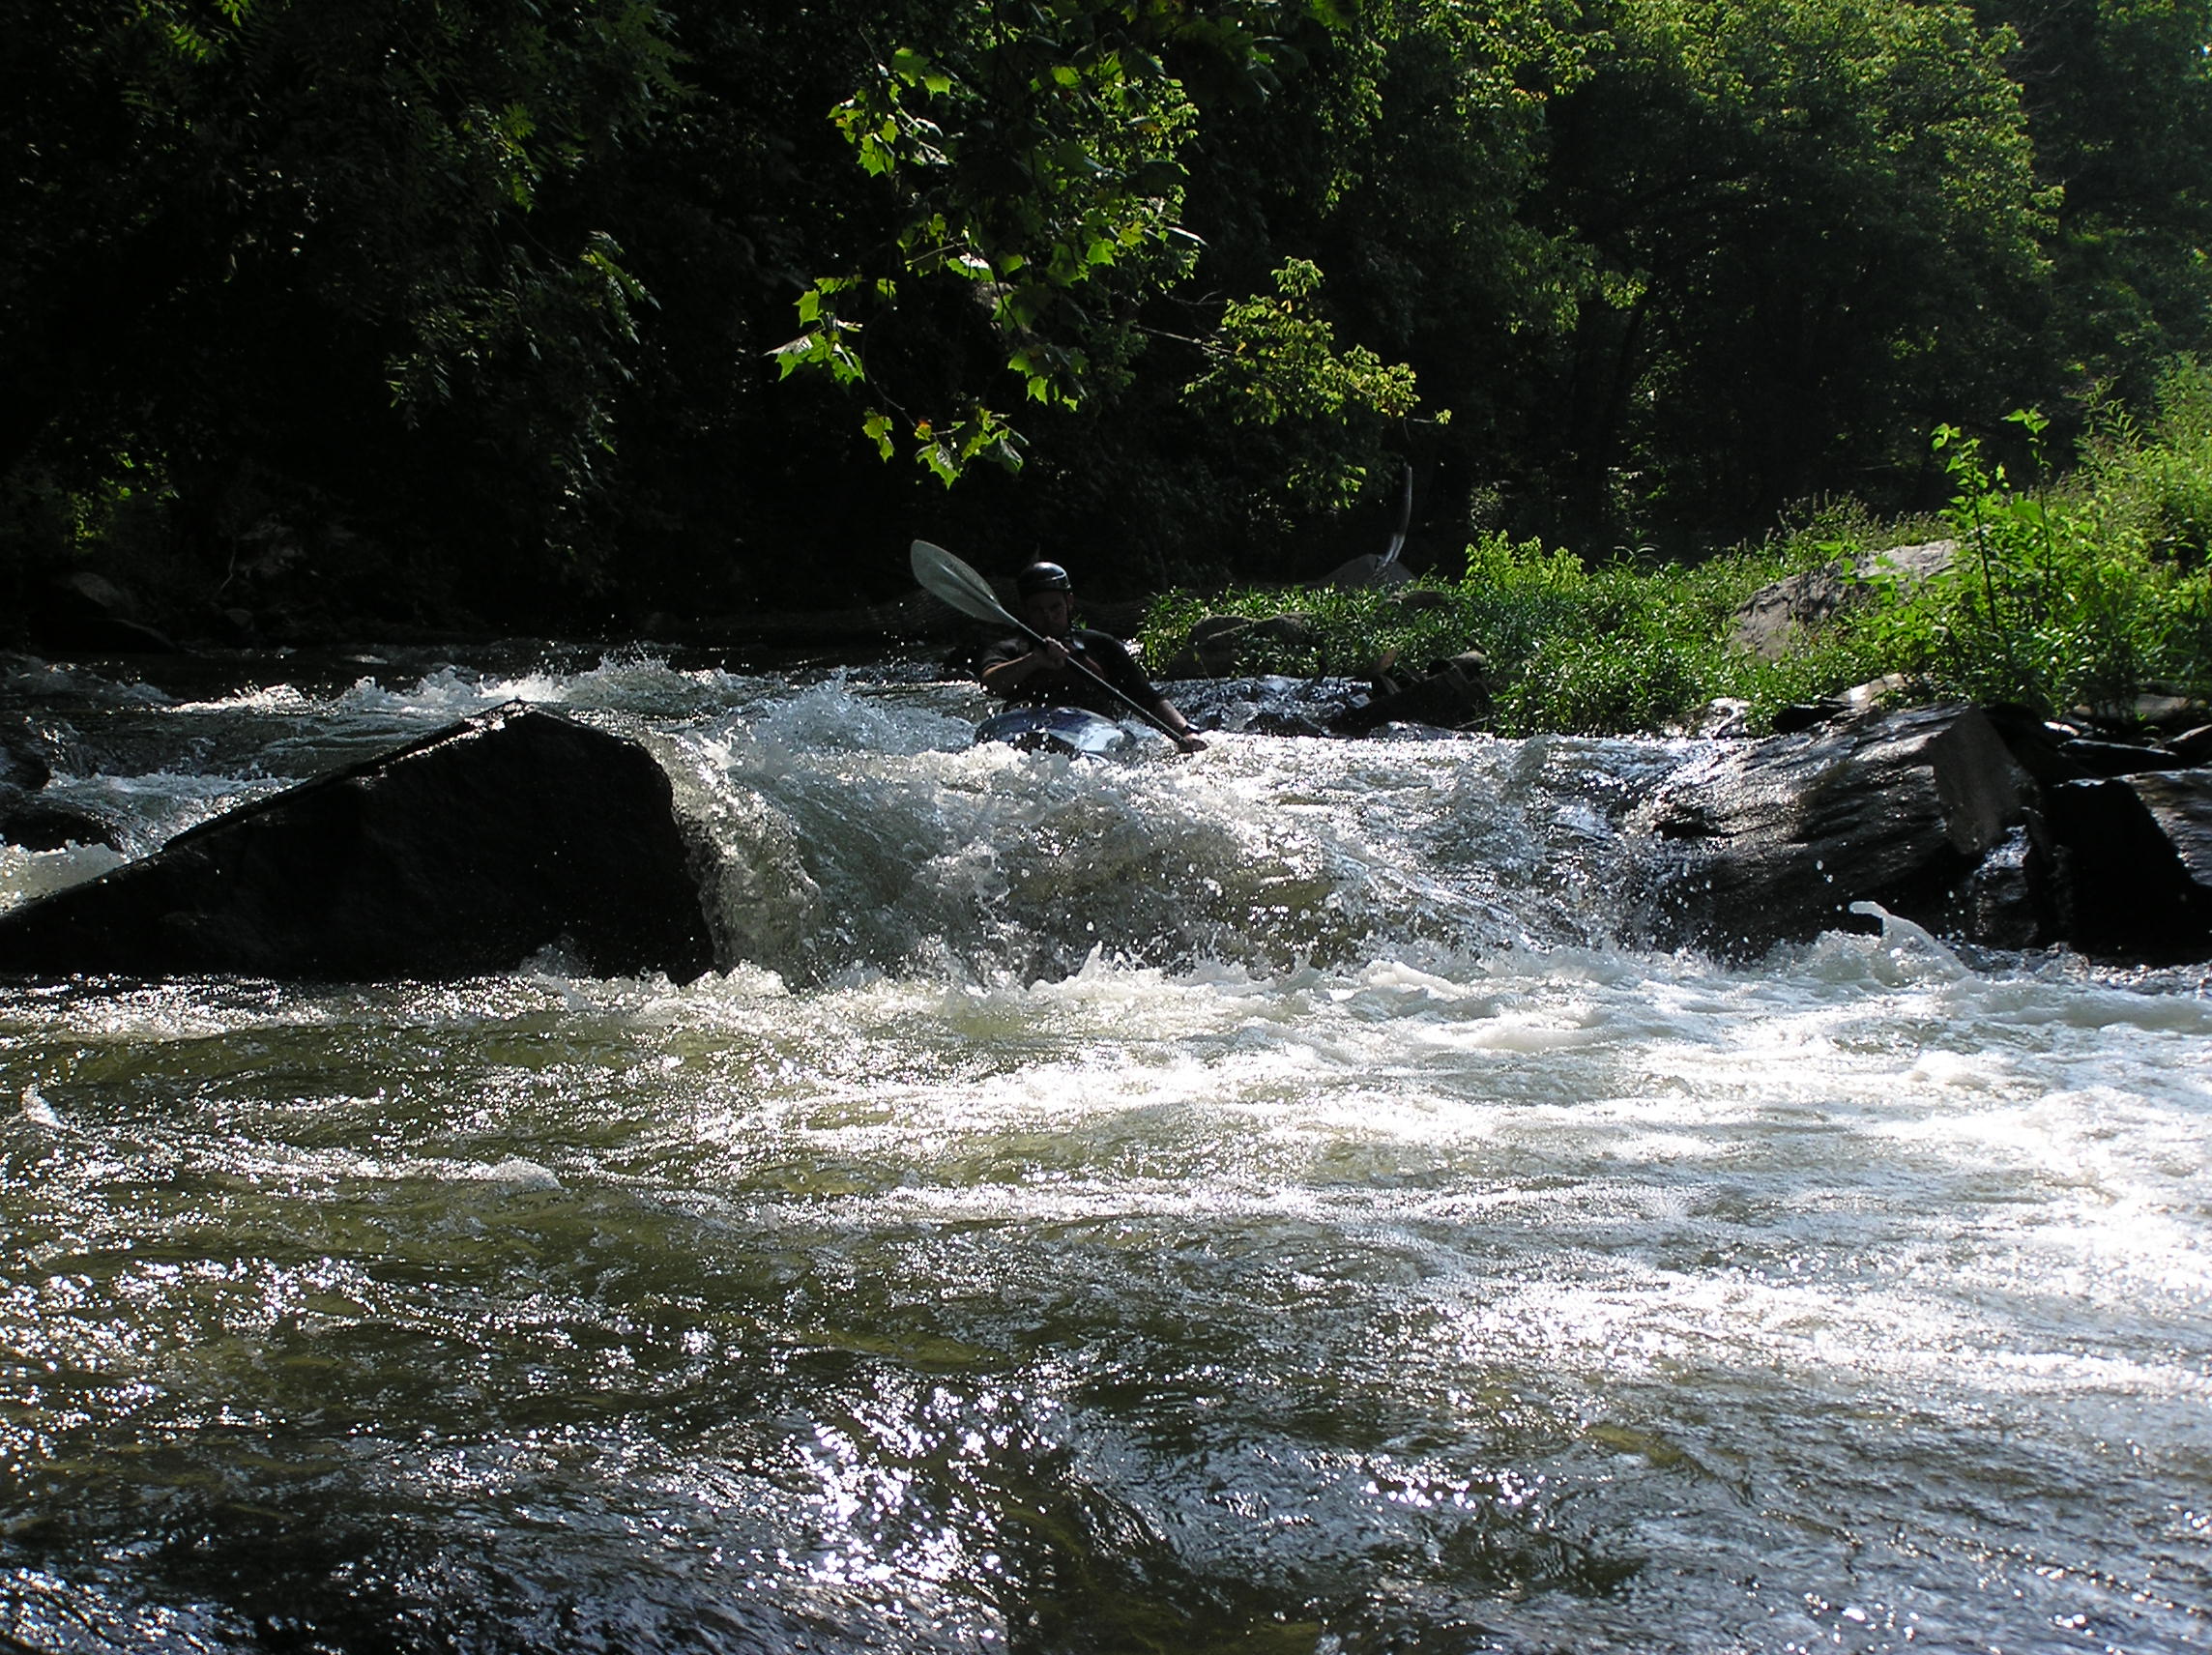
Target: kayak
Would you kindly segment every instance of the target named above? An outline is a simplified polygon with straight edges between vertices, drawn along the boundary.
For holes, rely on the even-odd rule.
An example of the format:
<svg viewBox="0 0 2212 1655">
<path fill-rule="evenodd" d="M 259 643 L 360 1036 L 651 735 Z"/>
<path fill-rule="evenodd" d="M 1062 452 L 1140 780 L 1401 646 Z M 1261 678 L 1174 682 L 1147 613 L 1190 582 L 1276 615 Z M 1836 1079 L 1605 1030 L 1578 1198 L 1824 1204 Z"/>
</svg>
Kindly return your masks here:
<svg viewBox="0 0 2212 1655">
<path fill-rule="evenodd" d="M 985 720 L 975 731 L 975 743 L 999 742 L 1029 750 L 1090 757 L 1119 756 L 1138 746 L 1138 737 L 1123 726 L 1100 714 L 1074 707 L 1017 708 Z"/>
</svg>

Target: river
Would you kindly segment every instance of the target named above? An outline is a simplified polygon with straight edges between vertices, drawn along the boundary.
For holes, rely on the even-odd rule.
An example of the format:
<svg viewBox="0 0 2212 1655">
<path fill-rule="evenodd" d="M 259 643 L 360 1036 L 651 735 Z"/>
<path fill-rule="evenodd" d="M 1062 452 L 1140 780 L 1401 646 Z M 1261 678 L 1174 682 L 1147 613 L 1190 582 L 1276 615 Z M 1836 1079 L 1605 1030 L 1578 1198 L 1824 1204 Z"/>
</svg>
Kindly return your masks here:
<svg viewBox="0 0 2212 1655">
<path fill-rule="evenodd" d="M 245 980 L 0 987 L 0 1651 L 2177 1651 L 2212 1645 L 2212 1007 L 2203 974 L 1953 949 L 1909 927 L 1823 937 L 1743 966 L 1622 942 L 1616 908 L 1637 850 L 1612 824 L 1686 743 L 1470 738 L 1324 741 L 1232 731 L 1202 755 L 1093 764 L 968 745 L 982 698 L 917 662 L 756 671 L 522 648 L 195 665 L 192 682 L 15 660 L 0 690 L 59 741 L 55 795 L 125 819 L 136 852 L 228 804 L 516 696 L 647 738 L 727 853 L 715 899 L 738 960 L 694 983 L 590 979 L 550 954 L 481 981 L 315 988 Z M 0 906 L 112 864 L 107 853 L 0 851 Z"/>
</svg>

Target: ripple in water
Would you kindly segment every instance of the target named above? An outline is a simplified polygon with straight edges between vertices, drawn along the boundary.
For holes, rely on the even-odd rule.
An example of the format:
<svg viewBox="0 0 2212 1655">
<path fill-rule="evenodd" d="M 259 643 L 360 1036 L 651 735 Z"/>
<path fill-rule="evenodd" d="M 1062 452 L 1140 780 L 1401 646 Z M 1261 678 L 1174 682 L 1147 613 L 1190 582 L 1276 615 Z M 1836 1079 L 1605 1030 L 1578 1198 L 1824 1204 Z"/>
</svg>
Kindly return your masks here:
<svg viewBox="0 0 2212 1655">
<path fill-rule="evenodd" d="M 65 984 L 0 997 L 0 1637 L 34 1649 L 1209 1650 L 2182 1650 L 2206 1643 L 2212 1306 L 2206 1290 L 2208 1003 L 2194 977 L 1962 955 L 1904 926 L 1790 948 L 1744 971 L 1609 942 L 1610 824 L 1649 754 L 1616 743 L 1224 741 L 1197 763 L 1084 768 L 964 748 L 967 692 L 909 683 L 665 684 L 629 703 L 589 672 L 545 681 L 608 717 L 646 721 L 671 769 L 755 875 L 741 964 L 685 988 L 533 971 L 458 985 Z M 318 707 L 314 719 L 444 716 L 435 673 L 403 708 Z"/>
</svg>

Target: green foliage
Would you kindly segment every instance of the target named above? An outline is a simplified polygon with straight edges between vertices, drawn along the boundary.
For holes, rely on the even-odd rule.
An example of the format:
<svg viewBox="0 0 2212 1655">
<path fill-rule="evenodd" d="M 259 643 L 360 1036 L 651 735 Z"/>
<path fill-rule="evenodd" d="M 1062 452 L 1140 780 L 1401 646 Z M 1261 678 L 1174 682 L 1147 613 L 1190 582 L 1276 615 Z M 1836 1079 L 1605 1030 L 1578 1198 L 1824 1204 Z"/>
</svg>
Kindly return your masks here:
<svg viewBox="0 0 2212 1655">
<path fill-rule="evenodd" d="M 1218 411 L 1235 424 L 1301 425 L 1310 435 L 1310 447 L 1285 480 L 1295 497 L 1339 508 L 1351 505 L 1365 484 L 1381 423 L 1409 417 L 1417 405 L 1414 372 L 1404 364 L 1388 365 L 1364 346 L 1337 351 L 1333 326 L 1311 310 L 1323 275 L 1310 261 L 1293 260 L 1274 273 L 1277 293 L 1230 304 L 1208 349 L 1208 369 L 1182 392 L 1197 406 Z"/>
<path fill-rule="evenodd" d="M 12 389 L 0 418 L 0 466 L 96 491 L 120 457 L 169 478 L 182 529 L 218 569 L 235 562 L 214 539 L 247 531 L 247 473 L 282 469 L 292 512 L 325 511 L 337 493 L 381 515 L 400 502 L 468 522 L 480 540 L 525 539 L 538 559 L 571 538 L 611 441 L 613 411 L 651 302 L 606 223 L 563 218 L 554 204 L 582 173 L 648 138 L 679 95 L 664 15 L 633 0 L 423 8 L 399 0 L 147 0 L 119 8 L 17 8 L 0 138 L 17 161 L 0 189 L 0 231 L 16 254 L 0 282 L 0 372 Z M 427 499 L 419 476 L 475 469 L 444 499 Z"/>
<path fill-rule="evenodd" d="M 2054 392 L 2088 378 L 2117 386 L 2132 398 L 2144 401 L 2163 363 L 2172 356 L 2212 349 L 2212 265 L 2201 252 L 2212 233 L 2212 17 L 2201 0 L 2099 0 L 2094 4 L 2052 4 L 2050 0 L 1972 0 L 1977 15 L 2015 33 L 2006 69 L 2028 93 L 2038 177 L 2064 189 L 2055 234 L 2046 240 L 2055 269 L 2040 350 L 2054 371 Z"/>
<path fill-rule="evenodd" d="M 1860 628 L 1899 669 L 1916 673 L 1937 693 L 2023 703 L 2047 711 L 2081 707 L 2103 715 L 2123 717 L 2137 695 L 2155 682 L 2199 693 L 2212 687 L 2212 570 L 2204 546 L 2204 508 L 2212 496 L 2212 441 L 2202 417 L 2212 377 L 2191 365 L 2168 375 L 2165 403 L 2169 415 L 2147 439 L 2125 422 L 2107 427 L 2093 446 L 2091 463 L 2065 486 L 2018 487 L 1978 440 L 1947 425 L 1934 439 L 1955 487 L 1948 517 L 1962 548 L 1956 565 L 1910 594 L 1898 594 Z M 2008 417 L 2039 443 L 2047 423 L 2039 414 L 2024 410 Z"/>
<path fill-rule="evenodd" d="M 1419 479 L 1412 559 L 1453 558 L 1471 527 L 1577 547 L 1595 616 L 1630 544 L 1699 548 L 1762 533 L 1788 502 L 1848 489 L 1891 511 L 1955 493 L 1924 435 L 1945 410 L 2045 406 L 2067 452 L 2096 407 L 2084 466 L 2152 561 L 2195 567 L 2212 511 L 2168 406 L 2156 440 L 2130 433 L 2171 352 L 2212 348 L 2212 79 L 2201 1 L 1857 0 L 823 0 L 796 9 L 675 0 L 160 0 L 85 7 L 4 0 L 10 50 L 0 61 L 0 566 L 156 535 L 233 604 L 262 544 L 300 545 L 300 568 L 407 553 L 452 571 L 512 624 L 538 600 L 716 614 L 756 599 L 818 602 L 811 547 L 856 547 L 870 596 L 893 590 L 913 533 L 1005 551 L 1080 543 L 1095 590 L 1204 577 L 1276 580 L 1341 562 L 1407 467 Z M 1650 720 L 1734 675 L 1685 617 L 1674 630 L 1554 629 L 1508 713 L 1531 721 Z M 2002 490 L 1982 489 L 2001 624 L 2013 628 Z M 97 506 L 157 475 L 121 518 Z"/>
<path fill-rule="evenodd" d="M 2050 712 L 2078 707 L 2124 718 L 2138 693 L 2158 684 L 2200 695 L 2212 690 L 2212 369 L 2185 362 L 2162 381 L 2159 418 L 2147 432 L 2115 411 L 2096 429 L 2081 470 L 2062 485 L 2019 488 L 1976 437 L 1944 425 L 1934 442 L 1955 485 L 1945 521 L 1959 548 L 1948 569 L 1919 581 L 1877 578 L 1876 601 L 1847 609 L 1778 661 L 1761 660 L 1731 638 L 1744 600 L 1786 573 L 1857 564 L 1919 527 L 1908 522 L 1883 530 L 1852 510 L 1821 512 L 1790 537 L 1681 566 L 1618 561 L 1592 568 L 1571 553 L 1492 535 L 1470 544 L 1462 580 L 1398 592 L 1242 591 L 1205 607 L 1186 596 L 1155 607 L 1146 636 L 1156 660 L 1174 653 L 1208 610 L 1257 616 L 1296 612 L 1314 624 L 1315 648 L 1255 652 L 1249 670 L 1364 674 L 1394 660 L 1420 665 L 1472 648 L 1488 656 L 1501 733 L 1610 733 L 1664 730 L 1719 697 L 1741 699 L 1756 729 L 1779 708 L 1895 673 L 1908 679 L 1918 696 L 2021 702 Z M 2047 421 L 2025 410 L 2010 417 L 2040 464 Z"/>
<path fill-rule="evenodd" d="M 2107 402 L 2096 412 L 2070 492 L 2098 499 L 2112 518 L 2134 525 L 2153 557 L 2179 566 L 2200 565 L 2212 551 L 2212 368 L 2197 359 L 2185 358 L 2168 363 L 2156 384 L 2152 426 L 2146 433 L 2124 404 Z"/>
<path fill-rule="evenodd" d="M 1560 458 L 1546 468 L 1577 532 L 1688 519 L 1704 525 L 1756 522 L 1851 470 L 1912 464 L 1930 407 L 1993 401 L 2034 324 L 2056 192 L 2038 187 L 2022 90 L 2003 72 L 2004 36 L 1984 35 L 1962 8 L 1899 0 L 1609 0 L 1593 8 L 1591 73 L 1551 120 L 1557 150 L 1543 194 L 1546 213 L 1583 246 L 1586 273 L 1553 371 L 1568 381 L 1543 421 Z"/>
<path fill-rule="evenodd" d="M 1738 605 L 1761 585 L 1828 557 L 1833 544 L 1801 541 L 1731 553 L 1691 568 L 1619 562 L 1592 569 L 1571 552 L 1492 535 L 1470 544 L 1462 579 L 1382 591 L 1243 590 L 1204 605 L 1184 595 L 1154 606 L 1144 632 L 1149 657 L 1163 660 L 1182 646 L 1195 623 L 1207 612 L 1253 616 L 1295 613 L 1308 619 L 1317 639 L 1312 648 L 1255 650 L 1248 670 L 1365 675 L 1390 667 L 1404 675 L 1471 649 L 1485 655 L 1496 698 L 1495 727 L 1502 734 L 1651 732 L 1683 722 L 1716 697 L 1743 698 L 1755 723 L 1788 703 L 1873 676 L 1871 656 L 1848 636 L 1823 639 L 1819 648 L 1779 663 L 1762 661 L 1733 645 L 1729 636 Z"/>
<path fill-rule="evenodd" d="M 917 281 L 963 286 L 1028 400 L 1070 410 L 1130 352 L 1133 306 L 1190 270 L 1202 242 L 1180 223 L 1185 170 L 1180 156 L 1196 131 L 1198 109 L 1164 53 L 1201 51 L 1257 85 L 1271 79 L 1278 23 L 1305 10 L 1263 0 L 1221 0 L 1190 7 L 1129 6 L 1121 0 L 1059 0 L 1016 9 L 969 2 L 934 16 L 930 43 L 901 42 L 880 55 L 865 82 L 832 112 L 862 171 L 888 186 L 898 202 L 890 274 L 816 278 L 798 303 L 802 333 L 774 352 L 782 370 L 820 366 L 843 383 L 866 379 L 878 401 L 898 406 L 893 375 L 869 365 L 859 339 L 864 330 L 895 325 L 901 285 Z M 956 445 L 936 438 L 946 421 L 926 412 L 913 417 L 921 462 L 948 482 L 976 454 L 1018 464 L 1017 440 L 1002 415 L 972 395 Z M 871 435 L 880 450 L 892 439 L 870 410 Z"/>
</svg>

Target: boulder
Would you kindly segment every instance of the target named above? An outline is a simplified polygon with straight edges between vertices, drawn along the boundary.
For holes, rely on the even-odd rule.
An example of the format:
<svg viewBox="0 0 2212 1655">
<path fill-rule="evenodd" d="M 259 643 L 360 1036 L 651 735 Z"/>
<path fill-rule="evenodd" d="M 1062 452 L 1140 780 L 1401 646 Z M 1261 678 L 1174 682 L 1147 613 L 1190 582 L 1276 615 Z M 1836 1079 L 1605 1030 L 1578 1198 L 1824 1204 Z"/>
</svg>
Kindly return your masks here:
<svg viewBox="0 0 2212 1655">
<path fill-rule="evenodd" d="M 121 828 L 90 812 L 44 796 L 0 782 L 0 842 L 31 852 L 51 852 L 72 845 L 104 844 L 115 850 L 124 848 Z"/>
<path fill-rule="evenodd" d="M 1347 709 L 1333 720 L 1332 729 L 1341 735 L 1363 735 L 1389 723 L 1423 724 L 1444 729 L 1469 729 L 1488 721 L 1495 708 L 1488 682 L 1489 661 L 1480 652 L 1469 651 L 1432 665 L 1424 676 L 1408 682 L 1384 676 L 1375 680 L 1375 691 L 1366 702 Z"/>
<path fill-rule="evenodd" d="M 1362 590 L 1403 585 L 1413 579 L 1412 572 L 1393 555 L 1364 554 L 1341 564 L 1326 576 L 1324 584 L 1342 590 Z"/>
<path fill-rule="evenodd" d="M 1666 946 L 1694 943 L 1732 956 L 1757 952 L 1780 941 L 1808 939 L 1825 928 L 1856 926 L 1848 916 L 1852 902 L 1869 901 L 1931 928 L 1971 932 L 1977 913 L 1999 914 L 2008 939 L 2019 935 L 2017 906 L 2000 890 L 1975 897 L 1966 884 L 1987 857 L 2025 825 L 2034 787 L 1980 711 L 1954 705 L 1890 715 L 1876 713 L 1816 731 L 1715 747 L 1673 774 L 1629 814 L 1626 826 L 1652 840 L 1643 887 L 1630 895 L 1628 932 Z"/>
<path fill-rule="evenodd" d="M 1842 567 L 1826 567 L 1795 573 L 1760 590 L 1738 607 L 1731 638 L 1739 647 L 1769 660 L 1785 653 L 1800 632 L 1820 625 L 1848 604 L 1861 589 Z"/>
<path fill-rule="evenodd" d="M 1860 579 L 1870 581 L 1878 578 L 1893 580 L 1908 589 L 1949 568 L 1957 559 L 1958 541 L 1947 537 L 1906 546 L 1894 547 L 1861 556 L 1853 566 Z"/>
<path fill-rule="evenodd" d="M 2204 724 L 2208 710 L 2206 703 L 2200 698 L 2173 693 L 2152 691 L 2137 695 L 2130 711 L 2136 723 L 2168 736 L 2177 735 Z"/>
<path fill-rule="evenodd" d="M 18 714 L 0 714 L 0 843 L 34 852 L 54 851 L 72 844 L 86 845 L 102 843 L 120 850 L 123 839 L 118 827 L 83 809 L 51 798 L 42 793 L 51 776 L 51 748 L 28 718 Z"/>
<path fill-rule="evenodd" d="M 1772 734 L 1787 735 L 1868 712 L 1880 707 L 1888 699 L 1910 692 L 1910 680 L 1904 674 L 1888 674 L 1848 688 L 1815 702 L 1787 705 L 1777 710 L 1770 721 Z"/>
<path fill-rule="evenodd" d="M 144 976 L 227 973 L 304 980 L 440 979 L 509 971 L 541 949 L 557 946 L 593 973 L 628 974 L 658 971 L 685 981 L 711 969 L 713 953 L 689 835 L 675 813 L 669 777 L 640 744 L 545 711 L 511 703 L 385 755 L 322 776 L 191 828 L 147 858 L 0 915 L 0 972 L 46 978 L 81 972 Z"/>
<path fill-rule="evenodd" d="M 1435 612 L 1454 608 L 1459 600 L 1452 593 L 1432 587 L 1410 587 L 1395 594 L 1390 600 L 1390 606 L 1401 614 L 1407 615 Z"/>
<path fill-rule="evenodd" d="M 32 793 L 45 786 L 51 775 L 50 754 L 46 743 L 27 718 L 17 715 L 0 715 L 0 784 Z"/>
<path fill-rule="evenodd" d="M 2066 743 L 2080 738 L 2070 726 L 2050 722 L 2032 709 L 2011 702 L 1987 705 L 1981 711 L 2004 741 L 2015 760 L 2038 783 L 2045 786 L 2090 777 L 2091 772 L 2062 751 Z"/>
<path fill-rule="evenodd" d="M 2197 725 L 2168 739 L 2166 743 L 2167 748 L 2191 766 L 2200 766 L 2212 762 L 2212 725 Z"/>
<path fill-rule="evenodd" d="M 1953 924 L 1961 934 L 1988 946 L 2020 949 L 2035 946 L 2052 934 L 2044 892 L 2043 867 L 2027 829 L 2018 827 L 1985 856 L 1962 886 Z"/>
<path fill-rule="evenodd" d="M 1294 612 L 1259 619 L 1225 614 L 1205 616 L 1193 624 L 1185 646 L 1160 667 L 1160 676 L 1173 679 L 1217 678 L 1237 675 L 1250 650 L 1265 645 L 1281 649 L 1303 650 L 1314 648 L 1319 635 L 1310 617 Z"/>
<path fill-rule="evenodd" d="M 2162 747 L 2088 738 L 2076 738 L 2059 740 L 2056 748 L 2062 757 L 2081 768 L 2089 776 L 2114 777 L 2151 771 L 2174 770 L 2189 768 L 2189 761 Z"/>
<path fill-rule="evenodd" d="M 1888 578 L 1909 587 L 1949 566 L 1956 554 L 1956 541 L 1945 539 L 1864 555 L 1848 566 L 1838 564 L 1796 573 L 1762 588 L 1738 607 L 1732 636 L 1737 646 L 1769 660 L 1780 657 L 1805 632 L 1818 628 L 1838 613 L 1865 601 L 1875 594 L 1875 581 Z"/>
<path fill-rule="evenodd" d="M 2056 936 L 2088 952 L 2135 957 L 2197 958 L 2212 940 L 2212 776 L 2198 770 L 2067 781 L 2048 789 L 2034 827 L 2048 863 L 2046 903 Z"/>
<path fill-rule="evenodd" d="M 2197 769 L 2188 771 L 2133 775 L 2128 786 L 2155 822 L 2191 882 L 2208 897 L 2212 897 L 2212 772 Z"/>
<path fill-rule="evenodd" d="M 1734 744 L 1701 754 L 1658 785 L 1625 820 L 1652 843 L 1623 920 L 1626 934 L 1668 946 L 1695 944 L 1733 957 L 1850 924 L 1849 907 L 1864 901 L 1961 940 L 2012 949 L 2061 943 L 2093 954 L 2141 960 L 2202 959 L 2212 948 L 2212 770 L 2163 769 L 2102 776 L 2083 767 L 2081 745 L 2069 729 L 2015 706 L 1867 714 L 1801 734 Z M 2130 747 L 2126 753 L 2163 760 L 2157 749 Z"/>
</svg>

